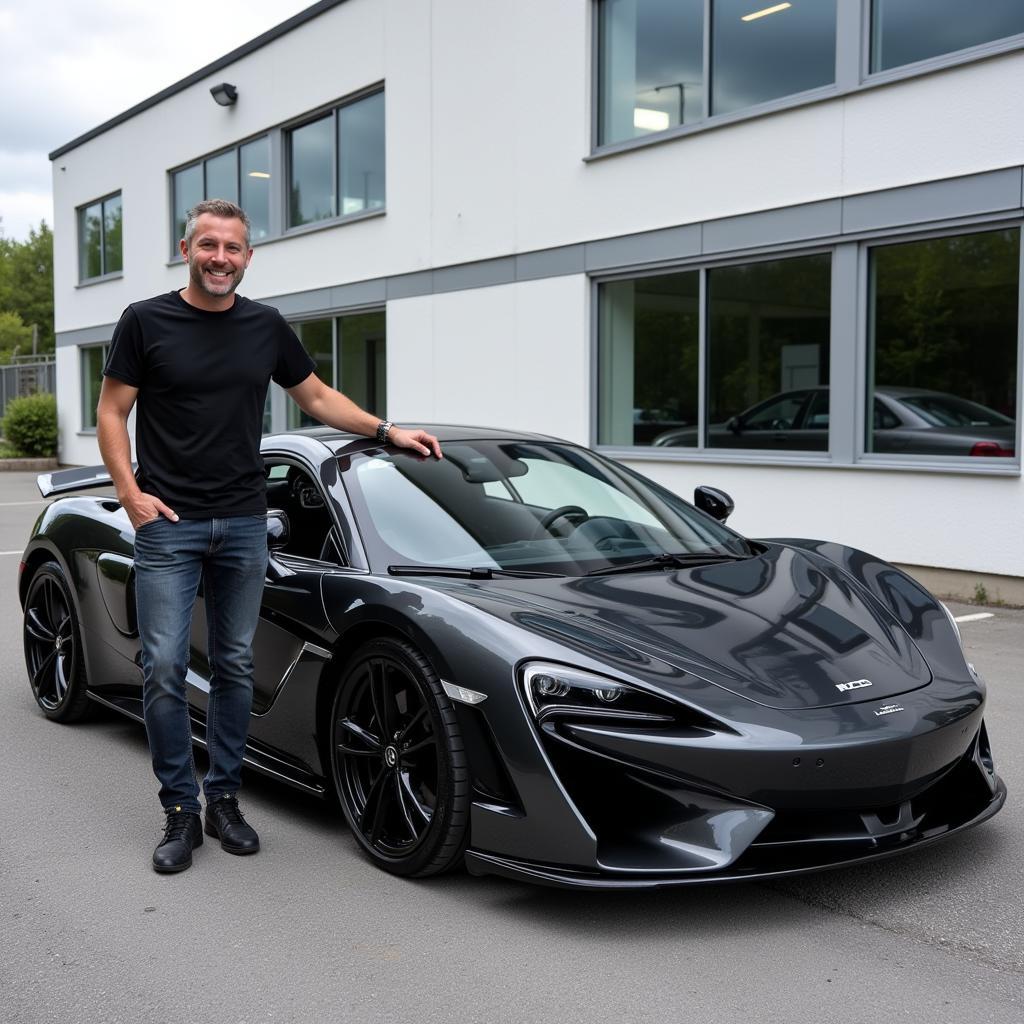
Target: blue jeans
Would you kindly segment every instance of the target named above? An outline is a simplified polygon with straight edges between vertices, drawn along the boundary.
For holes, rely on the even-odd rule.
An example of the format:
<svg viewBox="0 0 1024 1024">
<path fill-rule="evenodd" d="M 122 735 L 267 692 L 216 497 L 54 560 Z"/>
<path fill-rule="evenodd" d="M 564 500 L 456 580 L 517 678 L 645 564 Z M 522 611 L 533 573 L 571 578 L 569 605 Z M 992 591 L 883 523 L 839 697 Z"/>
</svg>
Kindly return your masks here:
<svg viewBox="0 0 1024 1024">
<path fill-rule="evenodd" d="M 252 640 L 257 626 L 268 556 L 265 515 L 171 522 L 163 516 L 138 528 L 135 541 L 136 593 L 144 685 L 144 716 L 155 773 L 160 783 L 160 800 L 164 808 L 200 812 L 199 794 L 192 754 L 192 737 L 185 678 L 189 657 L 192 612 L 201 578 L 203 582 L 211 673 L 207 717 L 207 742 L 210 766 L 203 785 L 207 802 L 238 790 L 252 702 L 253 682 Z"/>
</svg>

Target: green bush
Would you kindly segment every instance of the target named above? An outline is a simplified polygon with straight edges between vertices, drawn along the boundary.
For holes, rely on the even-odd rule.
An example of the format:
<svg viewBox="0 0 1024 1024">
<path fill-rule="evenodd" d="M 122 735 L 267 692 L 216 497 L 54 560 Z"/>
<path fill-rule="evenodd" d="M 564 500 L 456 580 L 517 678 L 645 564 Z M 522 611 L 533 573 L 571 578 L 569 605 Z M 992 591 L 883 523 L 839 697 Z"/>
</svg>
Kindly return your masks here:
<svg viewBox="0 0 1024 1024">
<path fill-rule="evenodd" d="M 56 454 L 57 442 L 57 418 L 55 397 L 51 394 L 37 394 L 14 399 L 8 403 L 0 432 L 8 443 L 21 457 L 51 457 Z"/>
</svg>

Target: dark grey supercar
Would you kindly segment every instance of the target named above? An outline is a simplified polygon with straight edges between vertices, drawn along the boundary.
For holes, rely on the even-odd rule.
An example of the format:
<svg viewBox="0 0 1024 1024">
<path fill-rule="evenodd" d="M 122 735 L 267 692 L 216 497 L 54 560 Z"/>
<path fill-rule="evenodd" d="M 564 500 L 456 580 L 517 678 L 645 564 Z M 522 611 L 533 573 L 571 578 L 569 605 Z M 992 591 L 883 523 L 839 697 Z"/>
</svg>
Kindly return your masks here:
<svg viewBox="0 0 1024 1024">
<path fill-rule="evenodd" d="M 464 860 L 470 869 L 563 886 L 648 887 L 763 877 L 840 866 L 914 849 L 992 817 L 1005 801 L 983 722 L 985 687 L 963 655 L 956 625 L 942 604 L 894 566 L 839 544 L 806 540 L 747 540 L 724 525 L 733 504 L 720 490 L 697 488 L 694 505 L 585 448 L 541 436 L 438 426 L 446 458 L 439 462 L 322 429 L 265 438 L 271 556 L 255 649 L 256 681 L 247 764 L 306 791 L 336 794 L 354 835 L 377 865 L 405 876 L 436 874 Z M 19 586 L 25 614 L 25 653 L 34 696 L 47 717 L 71 722 L 98 702 L 141 720 L 141 686 L 133 588 L 133 532 L 124 511 L 108 496 L 75 495 L 56 499 L 40 516 L 24 554 Z M 195 741 L 202 744 L 209 672 L 201 594 L 188 673 Z M 89 469 L 39 478 L 45 495 L 109 482 Z"/>
</svg>

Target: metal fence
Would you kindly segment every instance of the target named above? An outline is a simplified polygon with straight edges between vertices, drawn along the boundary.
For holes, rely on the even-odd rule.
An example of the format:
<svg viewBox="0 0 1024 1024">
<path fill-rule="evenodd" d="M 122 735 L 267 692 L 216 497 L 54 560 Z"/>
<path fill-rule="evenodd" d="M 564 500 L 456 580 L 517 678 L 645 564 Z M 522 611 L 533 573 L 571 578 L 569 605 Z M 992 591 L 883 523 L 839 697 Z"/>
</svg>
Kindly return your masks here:
<svg viewBox="0 0 1024 1024">
<path fill-rule="evenodd" d="M 56 373 L 55 360 L 54 356 L 36 356 L 33 361 L 20 361 L 16 356 L 13 365 L 0 366 L 0 419 L 5 413 L 8 402 L 15 398 L 38 393 L 55 393 Z"/>
</svg>

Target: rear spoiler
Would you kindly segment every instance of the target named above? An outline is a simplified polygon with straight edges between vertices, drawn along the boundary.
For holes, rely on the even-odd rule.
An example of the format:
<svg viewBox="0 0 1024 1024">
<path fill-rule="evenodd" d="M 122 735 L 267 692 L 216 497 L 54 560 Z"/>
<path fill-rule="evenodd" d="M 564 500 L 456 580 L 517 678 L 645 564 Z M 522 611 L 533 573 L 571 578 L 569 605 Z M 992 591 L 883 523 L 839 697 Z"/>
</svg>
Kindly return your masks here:
<svg viewBox="0 0 1024 1024">
<path fill-rule="evenodd" d="M 37 478 L 37 485 L 41 495 L 45 498 L 50 496 L 95 488 L 112 486 L 112 480 L 106 468 L 101 466 L 82 467 L 41 474 Z M 135 471 L 135 463 L 131 468 Z"/>
</svg>

